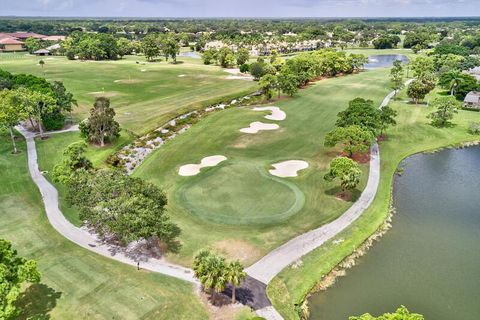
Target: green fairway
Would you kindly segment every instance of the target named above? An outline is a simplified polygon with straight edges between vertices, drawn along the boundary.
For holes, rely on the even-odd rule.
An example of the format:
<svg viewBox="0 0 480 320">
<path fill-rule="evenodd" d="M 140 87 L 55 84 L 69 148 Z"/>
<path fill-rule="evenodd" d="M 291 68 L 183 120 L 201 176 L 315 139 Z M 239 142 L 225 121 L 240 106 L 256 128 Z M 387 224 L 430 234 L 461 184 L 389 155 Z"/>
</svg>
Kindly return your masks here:
<svg viewBox="0 0 480 320">
<path fill-rule="evenodd" d="M 208 319 L 208 314 L 195 295 L 191 285 L 176 279 L 145 271 L 138 271 L 134 268 L 90 252 L 75 245 L 62 237 L 51 227 L 44 213 L 42 199 L 28 172 L 25 145 L 23 141 L 19 143 L 22 154 L 12 156 L 10 140 L 6 135 L 0 135 L 0 175 L 2 182 L 0 186 L 0 237 L 11 241 L 22 256 L 37 260 L 42 277 L 41 283 L 27 288 L 25 295 L 21 295 L 19 303 L 26 311 L 17 319 L 189 319 Z"/>
<path fill-rule="evenodd" d="M 387 70 L 375 70 L 347 76 L 322 80 L 301 91 L 295 98 L 282 100 L 274 104 L 287 113 L 287 119 L 275 122 L 281 127 L 277 130 L 260 132 L 256 134 L 245 134 L 238 131 L 254 121 L 273 122 L 263 118 L 270 112 L 253 111 L 249 108 L 230 109 L 210 115 L 148 157 L 133 174 L 158 184 L 166 191 L 169 199 L 168 209 L 173 219 L 183 230 L 181 237 L 183 248 L 179 255 L 169 257 L 174 261 L 188 265 L 196 251 L 207 246 L 220 250 L 229 257 L 238 258 L 248 265 L 269 251 L 295 236 L 335 219 L 349 207 L 352 203 L 339 200 L 334 196 L 339 190 L 338 183 L 325 181 L 323 177 L 328 167 L 329 161 L 339 153 L 338 149 L 324 148 L 324 135 L 333 128 L 337 113 L 347 107 L 349 101 L 357 97 L 370 98 L 378 105 L 388 92 Z M 308 161 L 310 167 L 300 171 L 297 178 L 275 178 L 267 172 L 273 163 L 296 159 Z M 186 164 L 197 163 L 203 158 L 212 155 L 224 155 L 229 159 L 217 167 L 203 169 L 197 176 L 183 177 L 178 174 L 179 167 Z M 369 166 L 362 165 L 363 174 L 359 190 L 365 185 Z M 357 189 L 355 197 L 360 195 Z"/>
<path fill-rule="evenodd" d="M 294 307 L 301 302 L 319 280 L 368 238 L 384 221 L 389 211 L 393 178 L 398 165 L 405 157 L 415 153 L 458 144 L 467 141 L 479 141 L 480 137 L 469 134 L 467 130 L 471 122 L 480 120 L 480 112 L 460 110 L 453 120 L 454 126 L 449 128 L 436 128 L 430 125 L 426 115 L 434 110 L 423 105 L 415 105 L 404 102 L 408 100 L 404 91 L 391 103 L 391 107 L 398 111 L 397 126 L 388 130 L 388 140 L 381 143 L 381 178 L 378 193 L 373 203 L 355 223 L 329 242 L 302 258 L 302 266 L 297 268 L 287 268 L 268 285 L 268 294 L 275 306 L 286 319 L 299 319 Z M 428 101 L 438 93 L 433 93 L 426 97 Z"/>
<path fill-rule="evenodd" d="M 14 73 L 28 73 L 45 77 L 48 81 L 58 80 L 63 81 L 67 89 L 73 93 L 80 106 L 74 110 L 73 116 L 78 120 L 86 118 L 96 96 L 106 96 L 111 98 L 112 104 L 117 113 L 117 119 L 123 127 L 138 134 L 144 133 L 161 125 L 182 112 L 214 102 L 222 97 L 239 95 L 253 92 L 258 84 L 242 80 L 227 80 L 228 73 L 222 71 L 219 67 L 202 65 L 200 59 L 181 57 L 178 64 L 174 64 L 163 62 L 146 63 L 144 57 L 130 56 L 124 59 L 116 61 L 74 61 L 68 60 L 64 57 L 38 57 L 20 53 L 18 54 L 0 54 L 0 68 Z M 45 64 L 43 68 L 38 64 L 39 59 L 44 59 Z"/>
</svg>

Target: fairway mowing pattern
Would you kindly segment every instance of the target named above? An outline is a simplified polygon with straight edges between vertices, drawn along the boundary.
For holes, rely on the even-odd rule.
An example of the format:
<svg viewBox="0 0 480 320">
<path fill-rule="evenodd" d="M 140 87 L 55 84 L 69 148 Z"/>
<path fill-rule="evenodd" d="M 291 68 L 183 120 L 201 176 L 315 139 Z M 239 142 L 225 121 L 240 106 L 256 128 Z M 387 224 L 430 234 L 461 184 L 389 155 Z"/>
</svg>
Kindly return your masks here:
<svg viewBox="0 0 480 320">
<path fill-rule="evenodd" d="M 196 176 L 188 180 L 178 191 L 176 195 L 185 206 L 189 212 L 201 218 L 212 222 L 237 225 L 260 224 L 273 224 L 283 221 L 296 213 L 303 207 L 305 200 L 304 195 L 294 183 L 271 176 L 261 166 L 243 161 L 231 162 L 218 167 L 206 169 Z"/>
</svg>

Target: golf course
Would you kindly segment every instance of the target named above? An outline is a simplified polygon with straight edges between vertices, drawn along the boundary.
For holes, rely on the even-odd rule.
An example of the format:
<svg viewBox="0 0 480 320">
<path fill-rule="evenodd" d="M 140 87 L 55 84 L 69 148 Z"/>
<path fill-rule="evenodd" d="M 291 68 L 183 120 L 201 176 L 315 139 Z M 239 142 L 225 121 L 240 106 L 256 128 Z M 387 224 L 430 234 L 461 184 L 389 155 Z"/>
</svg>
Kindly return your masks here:
<svg viewBox="0 0 480 320">
<path fill-rule="evenodd" d="M 354 98 L 370 99 L 378 107 L 391 91 L 388 68 L 384 67 L 319 79 L 302 88 L 292 98 L 284 95 L 252 105 L 227 108 L 210 113 L 150 154 L 130 175 L 150 182 L 164 191 L 168 201 L 166 209 L 171 219 L 180 229 L 181 250 L 164 254 L 167 262 L 191 268 L 197 253 L 206 248 L 249 266 L 291 239 L 332 222 L 343 215 L 359 198 L 369 179 L 369 158 L 359 160 L 360 179 L 347 200 L 338 196 L 342 190 L 338 182 L 325 179 L 331 160 L 343 155 L 341 146 L 329 147 L 324 145 L 326 135 L 335 128 L 338 113 L 346 109 Z M 99 318 L 115 315 L 131 319 L 176 318 L 177 308 L 182 308 L 182 319 L 206 319 L 210 311 L 196 296 L 193 284 L 145 270 L 137 271 L 133 268 L 97 255 L 74 245 L 53 231 L 44 214 L 41 198 L 27 172 L 25 144 L 20 142 L 21 154 L 10 154 L 7 135 L 1 135 L 0 145 L 3 149 L 0 164 L 6 183 L 0 190 L 0 221 L 6 221 L 0 228 L 22 253 L 39 261 L 43 276 L 41 285 L 33 285 L 22 299 L 31 315 L 46 314 L 67 318 L 74 309 L 84 318 L 94 315 Z M 123 130 L 115 142 L 102 147 L 88 145 L 85 155 L 96 168 L 109 168 L 108 157 L 135 140 L 136 136 L 152 131 L 180 114 L 251 93 L 258 88 L 257 82 L 226 79 L 227 73 L 217 67 L 201 65 L 197 58 L 181 57 L 182 63 L 170 64 L 165 62 L 137 63 L 135 56 L 111 62 L 92 62 L 70 61 L 63 57 L 51 57 L 42 67 L 34 63 L 38 59 L 28 55 L 13 54 L 1 56 L 0 67 L 13 73 L 28 72 L 64 82 L 78 100 L 79 107 L 74 109 L 72 118 L 75 122 L 86 117 L 95 96 L 109 96 Z M 456 115 L 453 126 L 441 129 L 430 125 L 427 115 L 432 111 L 427 104 L 411 104 L 404 88 L 388 105 L 397 112 L 396 125 L 388 129 L 380 145 L 380 185 L 373 202 L 356 221 L 329 241 L 286 268 L 267 285 L 266 292 L 273 305 L 284 319 L 299 319 L 297 306 L 303 303 L 316 284 L 345 258 L 350 255 L 383 225 L 390 211 L 391 187 L 397 166 L 408 155 L 478 140 L 467 131 L 471 121 L 480 121 L 480 113 L 462 110 Z M 35 138 L 39 169 L 59 192 L 59 207 L 69 222 L 78 227 L 83 224 L 78 208 L 68 204 L 66 185 L 53 181 L 54 167 L 64 159 L 64 148 L 84 140 L 77 131 L 49 135 L 48 139 Z M 427 102 L 446 93 L 437 88 L 425 98 Z M 235 319 L 246 319 L 252 314 L 240 308 Z M 375 54 L 394 52 L 368 49 L 364 52 Z M 91 81 L 86 74 L 94 70 L 97 76 Z M 23 237 L 28 229 L 32 236 Z"/>
<path fill-rule="evenodd" d="M 219 67 L 203 65 L 200 59 L 181 57 L 176 65 L 164 61 L 156 62 L 145 62 L 145 58 L 129 56 L 117 61 L 72 61 L 64 57 L 48 57 L 43 59 L 44 65 L 39 65 L 39 57 L 22 53 L 8 53 L 0 55 L 0 68 L 10 72 L 31 74 L 44 77 L 49 81 L 61 81 L 75 94 L 79 107 L 74 109 L 72 116 L 74 120 L 80 121 L 86 118 L 95 98 L 100 96 L 109 97 L 116 110 L 117 119 L 123 128 L 137 134 L 141 134 L 158 127 L 177 115 L 193 109 L 212 104 L 223 98 L 240 96 L 255 91 L 256 84 L 248 81 L 227 79 L 229 74 L 223 71 Z"/>
</svg>

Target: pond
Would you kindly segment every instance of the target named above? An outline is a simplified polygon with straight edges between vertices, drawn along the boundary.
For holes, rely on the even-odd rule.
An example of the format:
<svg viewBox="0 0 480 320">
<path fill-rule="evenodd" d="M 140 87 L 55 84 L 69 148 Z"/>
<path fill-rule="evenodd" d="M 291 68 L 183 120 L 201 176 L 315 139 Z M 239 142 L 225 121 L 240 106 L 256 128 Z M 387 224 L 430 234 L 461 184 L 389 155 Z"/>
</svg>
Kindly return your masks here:
<svg viewBox="0 0 480 320">
<path fill-rule="evenodd" d="M 178 57 L 188 57 L 196 59 L 200 59 L 201 58 L 201 54 L 195 51 L 190 51 L 186 52 L 183 52 L 179 53 Z"/>
<path fill-rule="evenodd" d="M 373 246 L 367 254 L 358 260 L 358 265 L 347 271 L 347 275 L 338 279 L 335 285 L 324 292 L 314 294 L 309 300 L 311 319 L 320 320 L 345 320 L 352 315 L 359 315 L 368 312 L 375 316 L 395 309 L 403 304 L 412 311 L 423 314 L 426 319 L 443 320 L 459 319 L 464 320 L 478 320 L 480 315 L 480 147 L 465 149 L 449 149 L 433 154 L 420 154 L 409 157 L 400 165 L 406 169 L 402 176 L 395 179 L 394 188 L 394 203 L 397 211 L 394 215 L 392 227 L 382 239 Z"/>
<path fill-rule="evenodd" d="M 403 61 L 401 62 L 404 63 L 408 62 L 408 58 L 404 55 L 397 54 L 395 55 L 371 55 L 368 57 L 369 61 L 364 67 L 366 68 L 364 69 L 375 69 L 379 68 L 390 67 L 392 66 L 394 61 L 397 60 Z"/>
</svg>

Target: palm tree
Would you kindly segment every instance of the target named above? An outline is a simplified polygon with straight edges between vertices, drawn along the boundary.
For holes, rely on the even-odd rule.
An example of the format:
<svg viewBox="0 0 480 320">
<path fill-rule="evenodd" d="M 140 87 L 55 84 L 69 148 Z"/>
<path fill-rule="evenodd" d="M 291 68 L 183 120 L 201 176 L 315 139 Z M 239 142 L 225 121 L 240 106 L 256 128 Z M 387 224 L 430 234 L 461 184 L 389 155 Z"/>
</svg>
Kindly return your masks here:
<svg viewBox="0 0 480 320">
<path fill-rule="evenodd" d="M 246 276 L 246 273 L 242 264 L 238 261 L 235 261 L 230 263 L 227 267 L 226 272 L 226 278 L 229 283 L 231 283 L 232 287 L 232 303 L 234 304 L 236 301 L 236 287 L 239 286 Z"/>
<path fill-rule="evenodd" d="M 193 267 L 195 275 L 200 281 L 205 289 L 208 289 L 213 300 L 215 297 L 215 293 L 223 291 L 228 283 L 226 275 L 226 265 L 225 260 L 223 257 L 213 254 L 207 250 L 202 250 L 197 255 L 194 260 Z"/>
<path fill-rule="evenodd" d="M 45 76 L 44 67 L 45 63 L 44 60 L 40 60 L 39 63 L 40 67 L 41 65 L 43 75 Z"/>
<path fill-rule="evenodd" d="M 450 95 L 453 96 L 456 94 L 456 90 L 462 80 L 462 73 L 457 70 L 453 70 L 448 72 L 441 75 L 440 77 L 439 84 L 445 88 L 448 88 L 450 91 Z"/>
</svg>

